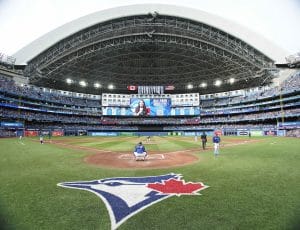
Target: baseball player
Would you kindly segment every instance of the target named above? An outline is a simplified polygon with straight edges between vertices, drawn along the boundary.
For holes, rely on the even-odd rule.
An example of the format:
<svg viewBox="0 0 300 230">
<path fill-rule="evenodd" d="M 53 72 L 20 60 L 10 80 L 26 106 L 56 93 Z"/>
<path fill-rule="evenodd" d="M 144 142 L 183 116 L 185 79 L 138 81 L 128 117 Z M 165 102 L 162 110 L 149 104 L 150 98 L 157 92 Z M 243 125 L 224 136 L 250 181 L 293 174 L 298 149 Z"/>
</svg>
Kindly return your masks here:
<svg viewBox="0 0 300 230">
<path fill-rule="evenodd" d="M 216 158 L 219 154 L 219 150 L 221 139 L 217 133 L 214 134 L 216 135 L 214 135 L 212 140 L 214 145 L 214 155 Z"/>
<path fill-rule="evenodd" d="M 138 145 L 135 146 L 134 154 L 135 158 L 135 160 L 139 160 L 140 159 L 145 160 L 145 159 L 147 155 L 147 153 L 144 146 L 143 146 L 142 142 L 139 142 Z"/>
</svg>

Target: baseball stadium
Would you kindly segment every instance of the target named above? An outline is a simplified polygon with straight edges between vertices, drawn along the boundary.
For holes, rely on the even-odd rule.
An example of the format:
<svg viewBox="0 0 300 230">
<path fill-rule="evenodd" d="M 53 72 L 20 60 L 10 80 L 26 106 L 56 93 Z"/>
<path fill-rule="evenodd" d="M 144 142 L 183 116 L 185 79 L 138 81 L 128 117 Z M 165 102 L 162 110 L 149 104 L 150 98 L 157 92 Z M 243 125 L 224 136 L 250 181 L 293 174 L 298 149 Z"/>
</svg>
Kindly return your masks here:
<svg viewBox="0 0 300 230">
<path fill-rule="evenodd" d="M 234 22 L 197 9 L 165 4 L 140 4 L 107 9 L 84 16 L 61 26 L 36 39 L 12 56 L 0 54 L 0 154 L 0 229 L 129 229 L 210 229 L 300 229 L 300 199 L 300 54 L 289 54 L 267 39 Z M 142 151 L 144 157 L 139 160 Z"/>
</svg>

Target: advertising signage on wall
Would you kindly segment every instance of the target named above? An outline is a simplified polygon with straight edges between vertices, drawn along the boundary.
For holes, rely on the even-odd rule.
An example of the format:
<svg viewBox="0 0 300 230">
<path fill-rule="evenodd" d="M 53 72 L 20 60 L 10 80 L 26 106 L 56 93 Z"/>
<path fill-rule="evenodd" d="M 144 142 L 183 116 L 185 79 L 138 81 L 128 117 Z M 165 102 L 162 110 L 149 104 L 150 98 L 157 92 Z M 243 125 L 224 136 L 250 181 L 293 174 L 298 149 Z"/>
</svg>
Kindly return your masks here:
<svg viewBox="0 0 300 230">
<path fill-rule="evenodd" d="M 20 128 L 24 127 L 23 123 L 19 122 L 1 122 L 1 127 L 12 128 Z"/>
<path fill-rule="evenodd" d="M 91 131 L 90 133 L 89 131 L 87 135 L 90 136 L 118 136 L 118 132 L 100 132 L 94 131 L 96 132 Z"/>
<path fill-rule="evenodd" d="M 251 130 L 251 136 L 263 136 L 263 131 L 259 130 Z"/>
<path fill-rule="evenodd" d="M 296 122 L 285 122 L 281 123 L 283 122 L 278 123 L 278 128 L 281 129 L 291 129 L 300 128 L 300 122 L 298 121 L 294 121 Z"/>
</svg>

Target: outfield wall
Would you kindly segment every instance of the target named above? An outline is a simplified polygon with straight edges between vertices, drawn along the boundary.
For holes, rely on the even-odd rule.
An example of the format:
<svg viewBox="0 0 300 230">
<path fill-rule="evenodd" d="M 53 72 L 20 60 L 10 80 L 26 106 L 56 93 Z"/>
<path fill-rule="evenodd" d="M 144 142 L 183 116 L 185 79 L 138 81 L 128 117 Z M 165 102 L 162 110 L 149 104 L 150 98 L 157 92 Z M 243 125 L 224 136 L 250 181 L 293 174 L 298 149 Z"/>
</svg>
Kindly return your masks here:
<svg viewBox="0 0 300 230">
<path fill-rule="evenodd" d="M 40 135 L 52 137 L 59 136 L 95 136 L 93 137 L 100 136 L 200 136 L 204 131 L 173 131 L 151 132 L 129 132 L 119 131 L 121 132 L 115 131 L 99 131 L 73 130 L 72 132 L 68 131 L 60 130 L 49 131 L 31 130 L 24 130 L 4 129 L 0 129 L 0 137 L 20 137 L 18 136 L 35 137 L 40 136 Z M 300 129 L 295 129 L 291 130 L 252 130 L 246 131 L 232 130 L 228 132 L 221 131 L 221 135 L 230 136 L 249 136 L 249 132 L 253 136 L 288 136 L 299 137 Z M 206 130 L 205 132 L 207 136 L 212 136 L 216 132 L 211 130 Z"/>
<path fill-rule="evenodd" d="M 115 132 L 105 131 L 107 132 L 99 131 L 88 131 L 87 134 L 89 136 L 194 136 L 201 136 L 203 132 L 205 132 L 207 136 L 213 136 L 217 131 L 219 135 L 232 136 L 250 136 L 257 136 L 255 137 L 262 136 L 286 136 L 286 130 L 239 130 L 233 131 L 229 133 L 224 132 L 224 130 L 206 130 L 204 131 L 175 131 L 169 132 L 171 131 L 157 132 L 124 132 Z"/>
</svg>

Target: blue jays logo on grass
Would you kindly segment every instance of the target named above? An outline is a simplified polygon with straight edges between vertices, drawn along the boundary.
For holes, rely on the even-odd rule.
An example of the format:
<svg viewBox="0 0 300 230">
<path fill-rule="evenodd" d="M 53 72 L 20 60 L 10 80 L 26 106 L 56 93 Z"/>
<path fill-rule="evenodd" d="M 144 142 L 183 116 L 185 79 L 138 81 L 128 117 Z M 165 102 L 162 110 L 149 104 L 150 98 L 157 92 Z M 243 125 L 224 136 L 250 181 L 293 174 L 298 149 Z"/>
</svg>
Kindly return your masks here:
<svg viewBox="0 0 300 230">
<path fill-rule="evenodd" d="M 101 198 L 107 207 L 110 216 L 112 229 L 115 229 L 127 220 L 127 219 L 153 204 L 173 196 L 188 195 L 199 195 L 198 191 L 202 190 L 209 187 L 199 182 L 194 183 L 190 182 L 187 183 L 182 179 L 180 174 L 171 173 L 166 175 L 142 177 L 122 177 L 101 179 L 99 180 L 87 181 L 69 182 L 59 183 L 58 186 L 77 189 L 86 190 L 92 192 Z"/>
</svg>

